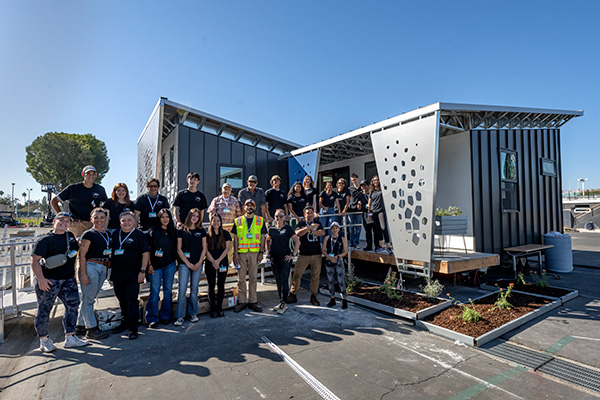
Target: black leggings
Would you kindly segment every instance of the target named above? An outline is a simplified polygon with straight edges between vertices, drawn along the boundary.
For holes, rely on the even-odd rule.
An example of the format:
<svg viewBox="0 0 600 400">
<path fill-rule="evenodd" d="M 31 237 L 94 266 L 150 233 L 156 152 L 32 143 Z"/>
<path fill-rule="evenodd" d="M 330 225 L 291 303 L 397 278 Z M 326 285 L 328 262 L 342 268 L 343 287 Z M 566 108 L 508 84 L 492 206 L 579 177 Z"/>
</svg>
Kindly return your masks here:
<svg viewBox="0 0 600 400">
<path fill-rule="evenodd" d="M 207 278 L 209 303 L 210 303 L 212 309 L 217 311 L 221 311 L 224 297 L 225 283 L 227 275 L 227 271 L 219 272 L 216 270 L 211 262 L 205 261 L 205 273 Z M 215 280 L 217 285 L 217 294 L 215 300 Z"/>
<path fill-rule="evenodd" d="M 282 258 L 278 258 L 272 257 L 272 267 L 274 276 L 275 276 L 279 299 L 287 303 L 288 299 L 288 294 L 290 290 L 289 285 L 289 279 L 292 263 L 286 261 Z"/>
<path fill-rule="evenodd" d="M 122 323 L 127 325 L 131 332 L 138 332 L 139 308 L 139 301 L 138 297 L 139 293 L 139 282 L 123 281 L 114 281 L 113 284 L 114 293 L 118 300 L 120 305 L 122 317 Z"/>
<path fill-rule="evenodd" d="M 378 244 L 382 239 L 386 243 L 390 243 L 389 235 L 386 223 L 386 215 L 384 210 L 380 212 L 373 212 L 373 219 L 375 227 L 375 239 Z"/>
</svg>

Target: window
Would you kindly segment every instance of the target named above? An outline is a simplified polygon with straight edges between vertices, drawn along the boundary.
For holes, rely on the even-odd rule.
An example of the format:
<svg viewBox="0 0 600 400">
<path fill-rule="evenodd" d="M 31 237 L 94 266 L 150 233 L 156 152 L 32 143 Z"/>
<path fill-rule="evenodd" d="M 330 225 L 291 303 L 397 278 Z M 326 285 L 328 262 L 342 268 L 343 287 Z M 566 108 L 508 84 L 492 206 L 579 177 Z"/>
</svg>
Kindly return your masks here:
<svg viewBox="0 0 600 400">
<path fill-rule="evenodd" d="M 556 177 L 556 164 L 554 160 L 549 159 L 545 158 L 541 158 L 541 171 L 544 176 Z"/>
<path fill-rule="evenodd" d="M 377 173 L 377 168 L 375 160 L 364 164 L 365 173 L 364 176 L 364 180 L 365 180 L 370 183 L 371 178 L 379 173 Z"/>
<path fill-rule="evenodd" d="M 162 185 L 166 184 L 165 179 L 165 154 L 162 154 L 161 163 L 161 174 L 160 181 Z"/>
<path fill-rule="evenodd" d="M 500 149 L 501 182 L 502 208 L 504 212 L 513 212 L 518 211 L 518 183 L 517 179 L 518 175 L 517 165 L 517 156 L 516 152 L 510 150 Z"/>
<path fill-rule="evenodd" d="M 219 165 L 219 188 L 217 188 L 217 193 L 219 193 L 221 188 L 224 183 L 228 183 L 232 185 L 232 190 L 235 191 L 242 189 L 244 186 L 244 166 L 224 165 Z"/>
<path fill-rule="evenodd" d="M 174 146 L 172 146 L 169 151 L 169 184 L 173 184 L 174 182 Z"/>
</svg>

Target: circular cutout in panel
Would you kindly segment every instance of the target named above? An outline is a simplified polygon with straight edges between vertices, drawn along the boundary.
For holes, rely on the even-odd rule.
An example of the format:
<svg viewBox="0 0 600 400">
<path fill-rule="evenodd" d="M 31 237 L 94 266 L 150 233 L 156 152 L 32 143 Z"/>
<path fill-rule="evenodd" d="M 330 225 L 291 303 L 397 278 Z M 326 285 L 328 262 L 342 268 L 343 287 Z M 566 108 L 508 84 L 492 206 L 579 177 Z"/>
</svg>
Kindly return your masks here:
<svg viewBox="0 0 600 400">
<path fill-rule="evenodd" d="M 424 226 L 427 225 L 428 221 L 429 220 L 425 217 L 421 220 L 423 221 L 421 221 Z"/>
<path fill-rule="evenodd" d="M 407 200 L 409 205 L 412 206 L 414 205 L 414 200 L 413 196 L 408 196 Z"/>
<path fill-rule="evenodd" d="M 425 232 L 424 234 L 423 232 L 422 237 L 425 241 L 427 237 Z"/>
<path fill-rule="evenodd" d="M 394 203 L 390 204 L 391 211 L 392 210 L 396 209 L 395 208 L 395 204 Z"/>
<path fill-rule="evenodd" d="M 402 181 L 405 181 L 406 179 L 406 174 L 402 174 L 401 177 Z"/>
<path fill-rule="evenodd" d="M 422 195 L 420 191 L 416 191 L 418 192 L 415 192 L 415 196 L 416 200 L 420 202 L 422 199 Z"/>
<path fill-rule="evenodd" d="M 395 173 L 396 171 L 397 173 L 398 169 L 397 165 L 394 165 L 393 167 Z"/>
<path fill-rule="evenodd" d="M 402 199 L 399 202 L 399 206 L 400 208 L 404 208 L 405 206 L 405 201 L 406 200 Z"/>
<path fill-rule="evenodd" d="M 404 191 L 401 187 L 398 191 L 400 197 L 403 197 L 404 195 Z"/>
<path fill-rule="evenodd" d="M 423 186 L 425 185 L 425 181 L 424 179 L 420 179 L 418 183 L 418 185 L 422 187 Z"/>
<path fill-rule="evenodd" d="M 406 162 L 403 160 L 402 159 L 401 164 L 403 167 L 406 165 Z"/>
<path fill-rule="evenodd" d="M 416 156 L 413 155 L 411 158 L 411 161 L 414 162 L 416 160 Z"/>
<path fill-rule="evenodd" d="M 413 189 L 414 185 L 414 183 L 411 179 L 410 181 L 408 181 L 407 185 L 408 189 Z"/>
<path fill-rule="evenodd" d="M 411 171 L 411 176 L 415 177 L 416 176 L 416 172 L 413 168 Z"/>
<path fill-rule="evenodd" d="M 398 213 L 398 219 L 400 220 L 404 219 L 403 218 L 401 213 Z"/>
<path fill-rule="evenodd" d="M 387 158 L 384 158 L 384 161 L 387 162 L 388 161 Z"/>
<path fill-rule="evenodd" d="M 387 148 L 389 151 L 390 146 L 388 146 L 390 145 L 386 146 L 386 150 Z"/>
<path fill-rule="evenodd" d="M 420 165 L 420 170 L 423 171 L 424 171 L 425 168 L 424 165 Z M 386 160 L 387 162 L 387 159 Z"/>
<path fill-rule="evenodd" d="M 383 189 L 386 190 L 388 189 L 387 185 L 383 185 Z"/>
<path fill-rule="evenodd" d="M 396 178 L 392 178 L 391 183 L 394 184 L 396 183 Z"/>
<path fill-rule="evenodd" d="M 385 175 L 389 175 L 389 170 L 386 170 L 385 173 Z"/>
<path fill-rule="evenodd" d="M 392 196 L 394 199 L 397 198 L 397 194 L 395 190 L 393 190 L 391 194 L 392 194 Z"/>
<path fill-rule="evenodd" d="M 409 149 L 407 148 L 405 148 L 404 151 L 406 153 L 408 153 Z"/>
<path fill-rule="evenodd" d="M 396 158 L 397 157 L 397 153 L 393 153 L 393 158 Z"/>
<path fill-rule="evenodd" d="M 399 140 L 396 140 L 396 144 L 399 144 Z"/>
</svg>

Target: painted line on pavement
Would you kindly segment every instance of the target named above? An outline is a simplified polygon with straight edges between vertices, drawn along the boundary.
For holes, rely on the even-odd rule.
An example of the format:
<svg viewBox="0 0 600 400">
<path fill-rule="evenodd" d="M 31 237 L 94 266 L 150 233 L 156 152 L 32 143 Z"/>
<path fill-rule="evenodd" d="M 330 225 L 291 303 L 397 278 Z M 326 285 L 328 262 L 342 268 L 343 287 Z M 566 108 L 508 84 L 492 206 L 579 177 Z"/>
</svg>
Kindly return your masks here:
<svg viewBox="0 0 600 400">
<path fill-rule="evenodd" d="M 329 400 L 340 400 L 335 394 L 328 389 L 296 362 L 269 339 L 265 336 L 261 336 L 261 339 L 276 353 L 305 381 L 324 399 Z"/>
<path fill-rule="evenodd" d="M 571 336 L 567 335 L 566 335 L 555 343 L 546 349 L 545 350 L 545 351 L 550 353 L 555 354 L 574 340 L 575 338 Z"/>
<path fill-rule="evenodd" d="M 491 387 L 501 383 L 519 374 L 527 369 L 523 367 L 517 366 L 503 372 L 485 381 L 485 383 L 479 383 L 469 388 L 464 390 L 449 398 L 446 400 L 467 400 L 483 392 Z"/>
</svg>

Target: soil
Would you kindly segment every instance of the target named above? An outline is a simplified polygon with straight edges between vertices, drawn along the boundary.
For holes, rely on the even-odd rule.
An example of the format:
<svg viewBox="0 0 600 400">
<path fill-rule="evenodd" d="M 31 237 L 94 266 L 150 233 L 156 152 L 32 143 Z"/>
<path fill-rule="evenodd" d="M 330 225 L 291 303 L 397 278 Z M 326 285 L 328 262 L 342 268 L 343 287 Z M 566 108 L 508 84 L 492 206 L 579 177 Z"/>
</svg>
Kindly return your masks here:
<svg viewBox="0 0 600 400">
<path fill-rule="evenodd" d="M 496 285 L 500 288 L 507 288 L 510 283 L 515 283 L 514 290 L 524 291 L 525 292 L 558 298 L 566 295 L 573 292 L 573 290 L 561 289 L 562 288 L 546 287 L 542 288 L 530 283 L 526 283 L 525 285 L 520 284 L 516 284 L 515 280 L 499 280 L 490 284 Z"/>
<path fill-rule="evenodd" d="M 549 299 L 513 292 L 508 299 L 509 303 L 514 307 L 511 309 L 493 309 L 497 298 L 497 294 L 491 294 L 474 302 L 475 308 L 483 317 L 480 321 L 468 323 L 462 320 L 462 307 L 455 305 L 436 314 L 426 317 L 424 321 L 473 337 L 478 337 L 551 302 Z"/>
<path fill-rule="evenodd" d="M 412 312 L 420 311 L 433 306 L 442 302 L 442 300 L 434 298 L 428 298 L 410 292 L 398 291 L 404 294 L 402 300 L 389 299 L 386 294 L 378 291 L 379 286 L 361 286 L 356 289 L 356 291 L 348 294 L 352 296 L 397 308 Z"/>
</svg>

